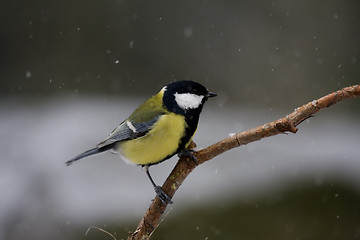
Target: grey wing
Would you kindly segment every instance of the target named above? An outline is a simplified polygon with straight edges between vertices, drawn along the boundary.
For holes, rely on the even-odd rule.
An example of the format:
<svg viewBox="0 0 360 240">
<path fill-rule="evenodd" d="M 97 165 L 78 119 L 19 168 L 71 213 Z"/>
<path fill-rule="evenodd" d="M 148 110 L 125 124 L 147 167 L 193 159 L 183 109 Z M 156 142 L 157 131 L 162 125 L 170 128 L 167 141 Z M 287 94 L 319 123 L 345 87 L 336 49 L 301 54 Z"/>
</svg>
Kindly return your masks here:
<svg viewBox="0 0 360 240">
<path fill-rule="evenodd" d="M 128 120 L 126 120 L 123 122 L 116 128 L 112 131 L 108 138 L 107 138 L 102 142 L 97 145 L 97 149 L 101 148 L 114 144 L 114 143 L 126 140 L 134 139 L 145 135 L 152 127 L 159 118 L 161 115 L 147 122 L 139 123 L 134 123 Z"/>
</svg>

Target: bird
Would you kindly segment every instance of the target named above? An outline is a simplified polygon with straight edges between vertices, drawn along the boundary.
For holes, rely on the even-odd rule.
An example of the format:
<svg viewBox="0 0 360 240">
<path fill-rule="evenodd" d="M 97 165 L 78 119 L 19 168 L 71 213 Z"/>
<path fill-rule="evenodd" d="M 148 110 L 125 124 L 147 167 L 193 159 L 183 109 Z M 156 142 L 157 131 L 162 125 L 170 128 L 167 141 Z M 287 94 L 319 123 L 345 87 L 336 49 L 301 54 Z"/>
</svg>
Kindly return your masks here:
<svg viewBox="0 0 360 240">
<path fill-rule="evenodd" d="M 151 97 L 142 104 L 126 119 L 117 127 L 112 131 L 108 137 L 93 148 L 78 155 L 66 162 L 68 166 L 77 161 L 83 158 L 110 150 L 114 151 L 120 155 L 125 162 L 141 166 L 145 171 L 156 193 L 163 204 L 173 204 L 171 198 L 164 192 L 162 188 L 155 183 L 149 172 L 149 167 L 169 159 L 175 155 L 182 156 L 188 156 L 197 163 L 197 159 L 193 154 L 193 150 L 187 149 L 193 138 L 198 126 L 199 119 L 204 103 L 210 98 L 217 96 L 214 92 L 208 91 L 206 87 L 196 82 L 188 80 L 177 81 L 172 82 L 165 86 L 155 95 Z"/>
</svg>

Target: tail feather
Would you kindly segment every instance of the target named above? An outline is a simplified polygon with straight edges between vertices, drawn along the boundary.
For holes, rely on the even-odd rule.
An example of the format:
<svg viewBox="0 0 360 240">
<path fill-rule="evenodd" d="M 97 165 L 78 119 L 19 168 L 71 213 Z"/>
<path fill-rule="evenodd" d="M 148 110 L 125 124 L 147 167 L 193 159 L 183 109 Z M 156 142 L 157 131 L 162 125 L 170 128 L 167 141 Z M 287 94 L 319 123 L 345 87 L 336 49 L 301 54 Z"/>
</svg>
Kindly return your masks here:
<svg viewBox="0 0 360 240">
<path fill-rule="evenodd" d="M 86 157 L 103 152 L 108 150 L 113 149 L 116 143 L 113 143 L 108 145 L 100 147 L 96 147 L 92 149 L 86 151 L 71 159 L 65 163 L 68 166 L 72 164 L 72 163 L 81 159 L 85 157 Z"/>
<path fill-rule="evenodd" d="M 88 150 L 83 153 L 82 153 L 75 157 L 65 163 L 68 166 L 72 164 L 72 163 L 81 159 L 85 157 L 91 156 L 92 155 L 97 154 L 110 149 L 112 147 L 106 146 L 108 147 L 98 148 L 96 147 L 92 149 Z"/>
</svg>

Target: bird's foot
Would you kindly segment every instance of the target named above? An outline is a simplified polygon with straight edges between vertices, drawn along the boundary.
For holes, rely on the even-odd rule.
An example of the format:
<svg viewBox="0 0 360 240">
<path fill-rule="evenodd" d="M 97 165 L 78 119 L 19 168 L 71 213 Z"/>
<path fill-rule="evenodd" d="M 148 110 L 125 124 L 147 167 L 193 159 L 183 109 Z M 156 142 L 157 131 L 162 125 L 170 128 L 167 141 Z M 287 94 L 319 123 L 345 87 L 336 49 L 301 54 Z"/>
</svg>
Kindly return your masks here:
<svg viewBox="0 0 360 240">
<path fill-rule="evenodd" d="M 194 155 L 193 153 L 195 152 L 194 150 L 190 149 L 184 149 L 178 154 L 178 158 L 179 156 L 180 158 L 184 156 L 187 157 L 188 157 L 194 162 L 195 162 L 196 165 L 199 165 L 199 161 L 198 160 Z"/>
<path fill-rule="evenodd" d="M 173 202 L 172 202 L 170 197 L 166 194 L 160 186 L 155 186 L 154 188 L 156 193 L 159 197 L 161 201 L 164 205 L 169 204 L 173 204 Z"/>
</svg>

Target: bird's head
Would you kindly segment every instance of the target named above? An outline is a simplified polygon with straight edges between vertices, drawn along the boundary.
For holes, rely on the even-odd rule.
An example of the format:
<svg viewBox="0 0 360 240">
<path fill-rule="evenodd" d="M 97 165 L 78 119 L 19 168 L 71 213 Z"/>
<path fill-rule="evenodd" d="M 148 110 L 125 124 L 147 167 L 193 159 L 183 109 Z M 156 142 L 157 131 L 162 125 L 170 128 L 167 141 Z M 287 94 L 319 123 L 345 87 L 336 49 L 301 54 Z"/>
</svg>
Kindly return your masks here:
<svg viewBox="0 0 360 240">
<path fill-rule="evenodd" d="M 202 109 L 203 105 L 209 98 L 217 96 L 217 94 L 209 91 L 202 85 L 196 82 L 190 81 L 176 81 L 165 86 L 162 90 L 164 92 L 163 99 L 163 103 L 168 110 L 168 111 L 172 112 L 186 116 L 192 116 L 196 114 L 199 115 Z"/>
</svg>

